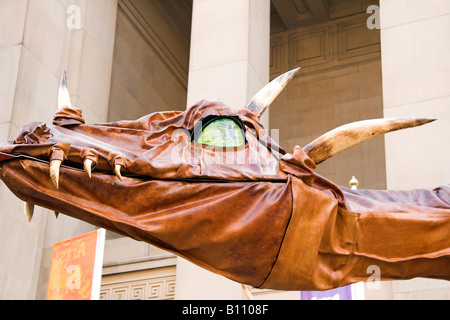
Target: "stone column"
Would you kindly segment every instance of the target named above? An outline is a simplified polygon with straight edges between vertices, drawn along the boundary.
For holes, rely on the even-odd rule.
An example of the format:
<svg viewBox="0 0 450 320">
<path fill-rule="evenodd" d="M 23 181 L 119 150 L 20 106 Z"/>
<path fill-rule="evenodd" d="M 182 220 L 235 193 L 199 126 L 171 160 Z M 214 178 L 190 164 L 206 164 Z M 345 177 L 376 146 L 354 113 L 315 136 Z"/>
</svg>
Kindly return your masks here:
<svg viewBox="0 0 450 320">
<path fill-rule="evenodd" d="M 14 138 L 20 126 L 31 121 L 39 121 L 51 123 L 53 115 L 57 108 L 57 92 L 62 71 L 66 69 L 68 73 L 68 82 L 74 106 L 82 108 L 86 122 L 93 123 L 106 120 L 107 113 L 116 19 L 117 0 L 100 0 L 96 1 L 78 0 L 1 0 L 0 5 L 0 111 L 0 141 Z M 94 227 L 61 215 L 56 221 L 53 212 L 37 207 L 32 222 L 28 224 L 23 213 L 23 203 L 14 196 L 2 183 L 0 189 L 0 230 L 1 238 L 0 255 L 8 258 L 0 266 L 0 299 L 25 299 L 44 298 L 47 284 L 45 273 L 49 271 L 52 243 L 90 230 Z"/>
<path fill-rule="evenodd" d="M 446 0 L 427 1 L 423 0 L 410 1 L 406 0 L 380 0 L 381 26 L 382 70 L 384 117 L 426 117 L 438 120 L 422 127 L 391 133 L 385 136 L 387 184 L 388 189 L 433 188 L 450 183 L 450 150 L 449 146 L 450 136 L 450 83 L 449 79 L 450 69 L 450 44 L 448 36 L 450 32 L 450 2 Z M 450 294 L 450 287 L 447 281 L 417 279 L 409 281 L 393 282 L 393 297 L 403 299 L 441 298 Z"/>
<path fill-rule="evenodd" d="M 450 139 L 450 120 L 450 83 L 449 79 L 450 69 L 450 44 L 448 37 L 450 30 L 450 2 L 445 0 L 428 1 L 424 0 L 411 1 L 403 0 L 394 1 L 384 0 L 381 4 L 381 22 L 383 100 L 385 117 L 409 116 L 434 118 L 438 121 L 422 127 L 390 134 L 386 136 L 386 152 L 387 182 L 389 188 L 418 188 L 423 187 L 432 188 L 450 182 L 450 149 L 447 144 Z"/>
<path fill-rule="evenodd" d="M 232 0 L 228 1 L 214 0 L 194 0 L 193 11 L 188 93 L 187 105 L 190 106 L 202 99 L 219 98 L 232 108 L 238 110 L 247 104 L 255 93 L 267 83 L 269 79 L 270 27 L 270 0 Z"/>
<path fill-rule="evenodd" d="M 23 202 L 16 198 L 3 183 L 0 183 L 0 240 L 0 254 L 3 258 L 0 264 L 0 299 L 33 299 L 36 291 L 36 279 L 39 268 L 39 262 L 42 245 L 40 238 L 42 228 L 40 223 L 28 224 L 23 213 Z M 23 46 L 28 4 L 28 0 L 5 0 L 0 2 L 0 111 L 0 141 L 5 141 L 9 138 L 14 138 L 10 134 L 11 128 L 15 126 L 12 122 L 16 100 L 16 87 L 18 82 L 20 66 L 23 62 L 22 58 L 25 54 Z"/>
<path fill-rule="evenodd" d="M 239 110 L 247 104 L 255 93 L 269 81 L 270 12 L 270 0 L 194 0 L 192 26 L 188 94 L 187 103 L 188 107 L 203 99 L 220 99 L 234 110 Z M 176 299 L 240 299 L 244 297 L 241 285 L 217 275 L 213 274 L 190 263 L 183 259 L 179 258 L 177 263 L 176 288 Z M 267 128 L 268 114 L 262 120 Z"/>
</svg>

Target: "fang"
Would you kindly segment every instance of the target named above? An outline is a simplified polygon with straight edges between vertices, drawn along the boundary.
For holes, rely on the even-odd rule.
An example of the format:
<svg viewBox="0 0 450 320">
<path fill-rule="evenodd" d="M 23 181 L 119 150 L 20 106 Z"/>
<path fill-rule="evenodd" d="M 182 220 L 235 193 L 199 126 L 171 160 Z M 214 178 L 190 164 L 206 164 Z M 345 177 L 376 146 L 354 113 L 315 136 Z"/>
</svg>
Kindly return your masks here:
<svg viewBox="0 0 450 320">
<path fill-rule="evenodd" d="M 31 222 L 33 217 L 34 211 L 34 205 L 29 203 L 25 202 L 25 214 L 28 221 L 29 222 Z"/>
<path fill-rule="evenodd" d="M 59 189 L 59 178 L 60 168 L 62 161 L 60 160 L 52 160 L 50 163 L 50 174 L 51 180 L 56 189 Z"/>
<path fill-rule="evenodd" d="M 122 166 L 120 165 L 115 165 L 114 171 L 117 177 L 122 181 L 123 181 L 123 179 L 120 170 L 121 172 L 121 168 Z"/>
</svg>

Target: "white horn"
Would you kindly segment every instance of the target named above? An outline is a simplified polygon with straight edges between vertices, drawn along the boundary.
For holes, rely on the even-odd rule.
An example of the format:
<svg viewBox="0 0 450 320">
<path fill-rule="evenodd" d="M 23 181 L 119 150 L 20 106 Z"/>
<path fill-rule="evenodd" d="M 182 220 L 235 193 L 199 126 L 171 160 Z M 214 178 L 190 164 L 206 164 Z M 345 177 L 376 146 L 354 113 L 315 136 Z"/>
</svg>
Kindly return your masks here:
<svg viewBox="0 0 450 320">
<path fill-rule="evenodd" d="M 277 97 L 280 93 L 286 86 L 288 83 L 301 68 L 296 68 L 279 76 L 264 87 L 255 95 L 246 107 L 249 110 L 261 116 L 270 105 Z"/>
<path fill-rule="evenodd" d="M 69 92 L 67 86 L 67 82 L 66 71 L 64 70 L 61 78 L 60 85 L 58 93 L 58 109 L 61 109 L 66 107 L 71 108 L 72 108 L 72 106 Z"/>
<path fill-rule="evenodd" d="M 377 136 L 398 130 L 419 126 L 433 121 L 436 119 L 410 118 L 398 118 L 396 119 L 377 119 L 360 121 L 344 125 L 326 133 L 307 145 L 303 149 L 314 162 L 318 164 L 335 155 L 352 147 Z"/>
</svg>

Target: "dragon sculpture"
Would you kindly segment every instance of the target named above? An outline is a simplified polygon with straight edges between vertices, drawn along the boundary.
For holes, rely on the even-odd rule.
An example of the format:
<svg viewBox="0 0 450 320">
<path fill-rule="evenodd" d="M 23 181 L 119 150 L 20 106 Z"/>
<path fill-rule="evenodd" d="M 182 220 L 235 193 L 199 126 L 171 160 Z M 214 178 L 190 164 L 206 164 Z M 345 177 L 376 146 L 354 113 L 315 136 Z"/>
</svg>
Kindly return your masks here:
<svg viewBox="0 0 450 320">
<path fill-rule="evenodd" d="M 0 177 L 11 191 L 24 202 L 27 217 L 31 221 L 34 206 L 38 205 L 140 241 L 144 241 L 178 255 L 206 269 L 238 282 L 260 288 L 291 290 L 326 290 L 365 280 L 369 277 L 368 266 L 379 266 L 381 281 L 425 277 L 450 280 L 450 184 L 431 190 L 424 189 L 404 191 L 372 190 L 355 190 L 339 186 L 314 172 L 316 165 L 344 150 L 371 138 L 392 131 L 422 125 L 434 120 L 426 119 L 373 119 L 349 124 L 328 132 L 303 148 L 296 146 L 289 154 L 268 136 L 260 122 L 260 117 L 296 73 L 297 68 L 280 76 L 265 87 L 240 111 L 234 112 L 221 101 L 201 101 L 184 111 L 157 112 L 133 121 L 122 121 L 91 125 L 85 124 L 81 109 L 72 107 L 64 73 L 58 95 L 59 106 L 52 124 L 33 122 L 22 126 L 15 140 L 0 144 Z"/>
</svg>

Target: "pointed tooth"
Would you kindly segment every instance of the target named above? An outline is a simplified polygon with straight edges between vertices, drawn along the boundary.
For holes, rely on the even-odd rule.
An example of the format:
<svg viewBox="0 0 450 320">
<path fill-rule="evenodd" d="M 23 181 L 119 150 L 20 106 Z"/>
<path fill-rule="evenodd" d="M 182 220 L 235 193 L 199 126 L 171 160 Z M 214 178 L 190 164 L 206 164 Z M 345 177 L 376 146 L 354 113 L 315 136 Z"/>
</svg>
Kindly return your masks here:
<svg viewBox="0 0 450 320">
<path fill-rule="evenodd" d="M 86 159 L 84 162 L 84 169 L 87 174 L 88 174 L 89 178 L 91 178 L 92 167 L 93 161 L 89 159 Z"/>
<path fill-rule="evenodd" d="M 25 214 L 27 218 L 28 222 L 31 222 L 33 217 L 34 211 L 34 205 L 27 202 L 25 202 L 25 206 L 24 208 Z"/>
<path fill-rule="evenodd" d="M 52 160 L 50 163 L 50 174 L 51 180 L 56 189 L 59 189 L 59 180 L 60 168 L 62 161 L 60 160 Z"/>
<path fill-rule="evenodd" d="M 57 220 L 59 216 L 59 212 L 54 211 L 54 213 Z"/>
<path fill-rule="evenodd" d="M 120 165 L 115 165 L 114 170 L 115 173 L 118 178 L 122 181 L 123 181 L 122 175 L 121 174 L 121 170 L 122 166 Z"/>
</svg>

